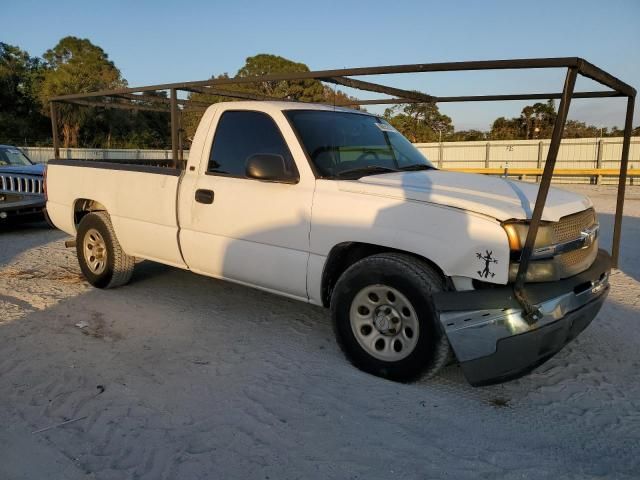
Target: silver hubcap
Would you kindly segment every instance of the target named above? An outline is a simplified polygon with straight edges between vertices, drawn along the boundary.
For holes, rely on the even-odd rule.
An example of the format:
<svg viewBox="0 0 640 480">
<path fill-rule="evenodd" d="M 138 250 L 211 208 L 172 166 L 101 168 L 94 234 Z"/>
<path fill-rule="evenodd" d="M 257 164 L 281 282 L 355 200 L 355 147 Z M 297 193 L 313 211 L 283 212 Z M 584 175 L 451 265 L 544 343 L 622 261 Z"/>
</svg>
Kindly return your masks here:
<svg viewBox="0 0 640 480">
<path fill-rule="evenodd" d="M 92 273 L 99 275 L 105 271 L 107 260 L 107 253 L 106 244 L 102 235 L 95 229 L 89 229 L 85 235 L 83 245 L 83 249 L 85 261 Z"/>
<path fill-rule="evenodd" d="M 398 361 L 408 356 L 415 348 L 419 335 L 419 325 L 417 316 L 413 307 L 407 298 L 393 287 L 378 284 L 368 286 L 362 289 L 353 299 L 350 310 L 350 321 L 352 330 L 358 342 L 367 353 L 378 359 L 385 361 Z"/>
</svg>

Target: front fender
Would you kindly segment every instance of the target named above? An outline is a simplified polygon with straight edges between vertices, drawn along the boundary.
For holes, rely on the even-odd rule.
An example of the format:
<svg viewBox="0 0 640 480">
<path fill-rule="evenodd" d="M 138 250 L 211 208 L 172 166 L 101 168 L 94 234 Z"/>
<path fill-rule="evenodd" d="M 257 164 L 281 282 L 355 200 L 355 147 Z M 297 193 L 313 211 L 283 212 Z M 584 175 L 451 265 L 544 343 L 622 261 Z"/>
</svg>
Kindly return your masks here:
<svg viewBox="0 0 640 480">
<path fill-rule="evenodd" d="M 326 257 L 335 245 L 345 242 L 361 242 L 401 250 L 419 255 L 432 261 L 448 276 L 459 276 L 479 279 L 490 283 L 507 284 L 510 254 L 506 232 L 496 219 L 463 210 L 434 204 L 333 190 L 321 192 L 316 191 L 311 232 L 311 253 Z"/>
</svg>

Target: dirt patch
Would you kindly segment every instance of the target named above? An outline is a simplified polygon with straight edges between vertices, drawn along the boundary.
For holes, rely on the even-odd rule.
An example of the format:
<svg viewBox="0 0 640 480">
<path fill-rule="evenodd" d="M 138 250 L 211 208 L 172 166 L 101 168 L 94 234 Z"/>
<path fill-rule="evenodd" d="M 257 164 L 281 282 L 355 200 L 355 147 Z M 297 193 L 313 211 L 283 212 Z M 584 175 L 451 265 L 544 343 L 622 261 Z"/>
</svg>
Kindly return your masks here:
<svg viewBox="0 0 640 480">
<path fill-rule="evenodd" d="M 113 329 L 113 322 L 105 320 L 104 315 L 100 312 L 91 312 L 88 320 L 82 320 L 74 325 L 75 327 L 80 329 L 83 334 L 91 337 L 108 341 L 115 341 L 123 339 L 122 335 Z"/>
<path fill-rule="evenodd" d="M 489 402 L 492 406 L 500 408 L 510 407 L 509 406 L 510 399 L 500 397 L 496 397 L 491 399 L 490 398 Z"/>
<path fill-rule="evenodd" d="M 85 284 L 87 283 L 80 271 L 74 271 L 73 269 L 60 266 L 51 268 L 50 270 L 22 269 L 15 267 L 8 267 L 2 270 L 1 274 L 7 279 L 14 278 L 26 281 L 40 279 L 65 282 L 65 283 L 78 284 Z"/>
</svg>

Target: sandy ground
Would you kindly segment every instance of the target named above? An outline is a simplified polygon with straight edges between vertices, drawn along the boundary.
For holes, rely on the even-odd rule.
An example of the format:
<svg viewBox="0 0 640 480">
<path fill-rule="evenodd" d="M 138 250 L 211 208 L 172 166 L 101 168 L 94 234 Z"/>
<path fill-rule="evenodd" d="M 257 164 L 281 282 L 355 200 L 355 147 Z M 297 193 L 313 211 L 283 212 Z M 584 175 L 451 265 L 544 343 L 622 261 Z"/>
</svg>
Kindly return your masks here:
<svg viewBox="0 0 640 480">
<path fill-rule="evenodd" d="M 5 229 L 0 234 L 0 479 L 126 479 L 453 478 L 639 478 L 640 466 L 640 187 L 631 188 L 626 205 L 622 268 L 612 276 L 613 290 L 598 319 L 573 343 L 528 377 L 502 385 L 475 389 L 466 384 L 457 366 L 450 366 L 436 379 L 406 385 L 389 382 L 360 372 L 347 363 L 336 346 L 326 310 L 147 262 L 138 265 L 131 285 L 112 291 L 93 290 L 81 279 L 73 251 L 63 248 L 64 234 L 37 225 Z M 610 239 L 614 198 L 610 187 L 571 187 L 591 195 L 600 213 L 605 243 Z"/>
</svg>

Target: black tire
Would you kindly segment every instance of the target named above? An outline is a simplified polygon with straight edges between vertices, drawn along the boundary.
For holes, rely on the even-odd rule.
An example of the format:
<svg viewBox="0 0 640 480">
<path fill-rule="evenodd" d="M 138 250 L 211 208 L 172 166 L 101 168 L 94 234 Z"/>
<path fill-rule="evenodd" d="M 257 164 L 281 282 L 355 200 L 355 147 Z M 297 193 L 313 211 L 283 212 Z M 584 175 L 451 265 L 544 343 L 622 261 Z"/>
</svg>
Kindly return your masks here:
<svg viewBox="0 0 640 480">
<path fill-rule="evenodd" d="M 135 262 L 135 258 L 126 254 L 121 247 L 116 236 L 108 214 L 102 211 L 89 213 L 83 217 L 77 229 L 76 250 L 81 271 L 90 284 L 98 288 L 114 288 L 127 284 L 131 278 Z M 85 238 L 90 231 L 97 231 L 104 241 L 106 248 L 106 260 L 103 269 L 96 273 L 90 266 L 90 259 L 85 258 Z"/>
<path fill-rule="evenodd" d="M 435 375 L 448 362 L 450 355 L 450 347 L 436 315 L 431 296 L 433 292 L 442 291 L 445 287 L 445 282 L 441 275 L 427 263 L 409 255 L 390 252 L 367 257 L 355 263 L 345 271 L 336 283 L 331 299 L 331 311 L 334 330 L 338 343 L 350 362 L 363 371 L 392 380 L 405 382 Z M 404 358 L 394 361 L 385 361 L 375 357 L 361 346 L 352 329 L 350 315 L 351 306 L 358 293 L 373 285 L 383 285 L 391 287 L 408 299 L 418 318 L 419 332 L 413 350 Z"/>
</svg>

